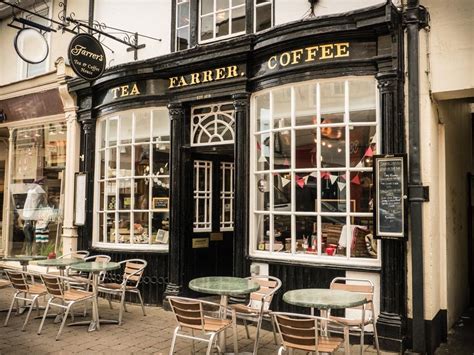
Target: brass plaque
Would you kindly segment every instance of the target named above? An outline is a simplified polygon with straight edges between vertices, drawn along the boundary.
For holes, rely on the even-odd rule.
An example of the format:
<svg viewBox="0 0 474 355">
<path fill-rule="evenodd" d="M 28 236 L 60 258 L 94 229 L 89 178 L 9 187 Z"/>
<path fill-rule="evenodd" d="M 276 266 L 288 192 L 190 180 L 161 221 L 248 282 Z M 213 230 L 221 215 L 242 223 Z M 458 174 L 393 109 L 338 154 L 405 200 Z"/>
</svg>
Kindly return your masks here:
<svg viewBox="0 0 474 355">
<path fill-rule="evenodd" d="M 223 233 L 219 232 L 215 233 L 211 233 L 210 236 L 210 240 L 213 241 L 223 241 L 224 237 L 223 238 Z"/>
<path fill-rule="evenodd" d="M 209 246 L 209 239 L 207 238 L 193 238 L 192 241 L 192 248 L 208 248 Z"/>
</svg>

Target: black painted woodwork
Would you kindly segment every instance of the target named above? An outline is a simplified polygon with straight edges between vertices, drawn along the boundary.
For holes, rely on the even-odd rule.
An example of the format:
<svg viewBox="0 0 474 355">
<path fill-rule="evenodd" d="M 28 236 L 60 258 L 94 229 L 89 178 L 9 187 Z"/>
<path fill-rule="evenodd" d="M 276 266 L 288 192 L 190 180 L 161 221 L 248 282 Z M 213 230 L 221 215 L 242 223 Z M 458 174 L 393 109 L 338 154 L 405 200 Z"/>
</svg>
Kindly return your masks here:
<svg viewBox="0 0 474 355">
<path fill-rule="evenodd" d="M 236 205 L 233 272 L 237 276 L 248 276 L 250 261 L 261 261 L 269 264 L 270 274 L 282 278 L 284 287 L 275 300 L 273 308 L 281 310 L 295 310 L 282 302 L 281 297 L 285 290 L 308 287 L 328 287 L 330 280 L 337 276 L 344 276 L 347 269 L 381 272 L 381 310 L 378 326 L 382 347 L 386 349 L 402 349 L 406 332 L 406 245 L 401 241 L 384 240 L 382 244 L 382 268 L 336 266 L 319 263 L 315 265 L 254 259 L 248 256 L 249 224 L 249 96 L 255 91 L 293 82 L 349 75 L 375 75 L 379 83 L 382 121 L 383 153 L 405 153 L 403 79 L 403 32 L 400 12 L 390 3 L 337 15 L 303 20 L 286 24 L 255 34 L 247 28 L 248 34 L 222 41 L 197 46 L 196 31 L 191 30 L 191 49 L 146 60 L 112 67 L 99 79 L 89 84 L 77 78 L 69 81 L 70 90 L 78 96 L 82 141 L 81 152 L 91 156 L 80 168 L 93 173 L 93 134 L 91 130 L 96 118 L 103 114 L 128 109 L 169 105 L 172 141 L 171 153 L 170 246 L 168 257 L 168 284 L 165 294 L 177 294 L 186 284 L 185 275 L 189 273 L 190 264 L 186 261 L 185 246 L 192 224 L 189 209 L 181 208 L 190 202 L 188 197 L 192 188 L 192 150 L 188 144 L 190 107 L 194 105 L 232 99 L 236 112 L 235 171 L 236 183 Z M 297 66 L 276 72 L 261 72 L 255 77 L 256 68 L 274 54 L 319 43 L 332 43 L 349 40 L 375 44 L 376 52 L 366 51 L 344 61 L 315 62 L 312 66 Z M 244 77 L 175 89 L 153 94 L 146 92 L 139 96 L 106 102 L 98 100 L 112 88 L 133 82 L 168 78 L 230 65 L 245 65 L 247 69 Z M 87 233 L 81 233 L 82 246 L 90 245 L 92 226 L 88 218 Z M 88 196 L 92 199 L 93 180 L 89 180 Z M 192 1 L 191 13 L 197 14 L 197 1 Z M 156 258 L 163 259 L 163 254 L 151 252 Z M 130 255 L 143 255 L 139 252 L 129 252 Z M 82 102 L 88 102 L 88 108 L 82 107 Z M 192 14 L 191 22 L 197 23 Z"/>
</svg>

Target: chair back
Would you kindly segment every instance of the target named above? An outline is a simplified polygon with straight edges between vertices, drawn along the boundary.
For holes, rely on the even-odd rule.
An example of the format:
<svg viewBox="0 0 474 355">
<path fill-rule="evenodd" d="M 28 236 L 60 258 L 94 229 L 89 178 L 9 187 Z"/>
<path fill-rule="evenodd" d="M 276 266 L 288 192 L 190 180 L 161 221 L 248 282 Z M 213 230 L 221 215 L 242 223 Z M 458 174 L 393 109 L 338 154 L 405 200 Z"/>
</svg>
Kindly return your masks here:
<svg viewBox="0 0 474 355">
<path fill-rule="evenodd" d="M 195 329 L 200 329 L 204 331 L 204 315 L 202 305 L 200 301 L 192 299 L 180 297 L 173 297 L 169 296 L 168 299 L 177 322 L 180 327 Z"/>
<path fill-rule="evenodd" d="M 63 256 L 56 257 L 59 259 L 70 257 L 71 258 L 84 259 L 89 256 L 90 252 L 85 250 L 79 250 L 74 252 L 62 255 Z"/>
<path fill-rule="evenodd" d="M 279 333 L 281 338 L 281 343 L 285 349 L 289 348 L 296 349 L 305 350 L 309 352 L 318 352 L 318 317 L 298 314 L 276 312 L 271 314 L 274 318 Z"/>
<path fill-rule="evenodd" d="M 25 273 L 21 271 L 7 270 L 5 270 L 5 272 L 12 285 L 17 291 L 28 292 L 29 288 L 29 286 L 27 282 Z"/>
<path fill-rule="evenodd" d="M 365 279 L 349 278 L 341 277 L 336 277 L 331 281 L 330 288 L 336 290 L 341 290 L 358 293 L 363 295 L 367 298 L 367 303 L 361 306 L 354 307 L 350 308 L 346 308 L 346 318 L 349 314 L 356 315 L 356 318 L 361 318 L 362 309 L 365 307 L 365 320 L 369 319 L 374 316 L 373 302 L 374 292 L 374 287 L 373 283 L 369 280 Z"/>
<path fill-rule="evenodd" d="M 119 262 L 121 264 L 125 264 L 125 267 L 123 277 L 123 282 L 130 286 L 138 287 L 138 285 L 143 275 L 145 269 L 147 265 L 146 261 L 142 259 L 130 259 Z"/>
<path fill-rule="evenodd" d="M 63 298 L 63 287 L 60 278 L 57 276 L 45 274 L 41 274 L 41 278 L 48 292 L 51 296 L 59 298 Z"/>
<path fill-rule="evenodd" d="M 91 256 L 88 256 L 83 259 L 85 262 L 88 261 L 98 262 L 102 263 L 106 263 L 110 262 L 111 258 L 110 256 L 106 255 L 95 255 Z"/>
<path fill-rule="evenodd" d="M 282 284 L 281 280 L 275 277 L 266 275 L 261 275 L 257 276 L 254 276 L 246 278 L 255 282 L 260 285 L 260 290 L 250 293 L 250 298 L 249 307 L 255 309 L 259 309 L 263 311 L 268 311 L 274 295 L 280 288 Z"/>
</svg>

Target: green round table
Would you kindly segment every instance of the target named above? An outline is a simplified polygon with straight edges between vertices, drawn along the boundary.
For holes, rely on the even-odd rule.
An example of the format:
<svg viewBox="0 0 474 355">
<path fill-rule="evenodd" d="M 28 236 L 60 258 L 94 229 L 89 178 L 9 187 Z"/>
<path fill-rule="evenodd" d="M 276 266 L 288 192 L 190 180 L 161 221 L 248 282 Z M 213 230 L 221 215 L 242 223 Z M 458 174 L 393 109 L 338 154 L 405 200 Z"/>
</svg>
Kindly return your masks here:
<svg viewBox="0 0 474 355">
<path fill-rule="evenodd" d="M 100 328 L 100 323 L 118 324 L 118 320 L 110 320 L 100 319 L 98 309 L 98 285 L 99 275 L 101 272 L 115 270 L 120 268 L 122 266 L 118 263 L 114 262 L 80 262 L 70 266 L 71 269 L 82 272 L 87 272 L 93 274 L 93 292 L 94 294 L 93 301 L 92 321 L 85 321 L 77 322 L 69 324 L 69 326 L 80 325 L 89 325 L 89 332 L 101 329 Z"/>
<path fill-rule="evenodd" d="M 2 260 L 7 261 L 18 261 L 22 267 L 22 271 L 26 272 L 28 266 L 31 261 L 42 260 L 47 259 L 47 257 L 45 256 L 34 256 L 22 255 L 19 255 L 15 256 L 3 257 Z"/>
<path fill-rule="evenodd" d="M 55 267 L 60 271 L 60 275 L 64 277 L 64 271 L 66 267 L 71 265 L 84 262 L 83 259 L 73 258 L 62 258 L 58 259 L 51 259 L 41 260 L 37 262 L 37 265 L 49 267 Z"/>
<path fill-rule="evenodd" d="M 209 277 L 205 277 L 194 279 L 189 282 L 189 288 L 195 291 L 208 294 L 220 295 L 221 299 L 220 304 L 226 309 L 228 305 L 228 296 L 234 296 L 252 293 L 260 289 L 260 285 L 253 281 L 244 278 L 221 276 L 213 276 Z M 219 337 L 220 348 L 225 352 L 225 330 L 223 335 Z M 226 318 L 226 312 L 224 311 L 221 318 Z"/>
</svg>

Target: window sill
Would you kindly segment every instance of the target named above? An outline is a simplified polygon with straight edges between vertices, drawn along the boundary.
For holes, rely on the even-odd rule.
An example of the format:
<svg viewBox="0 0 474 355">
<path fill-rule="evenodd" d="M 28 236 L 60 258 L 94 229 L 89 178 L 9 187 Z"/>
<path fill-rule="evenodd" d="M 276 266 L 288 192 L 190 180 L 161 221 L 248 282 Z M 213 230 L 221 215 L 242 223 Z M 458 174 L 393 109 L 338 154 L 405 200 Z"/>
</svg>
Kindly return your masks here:
<svg viewBox="0 0 474 355">
<path fill-rule="evenodd" d="M 248 257 L 250 261 L 267 262 L 274 262 L 280 264 L 297 265 L 301 265 L 315 267 L 324 267 L 338 269 L 345 269 L 377 271 L 381 271 L 381 262 L 378 258 L 373 260 L 358 258 L 341 258 L 333 256 L 316 256 L 287 254 L 281 255 L 273 255 L 269 252 L 257 251 L 252 251 Z"/>
<path fill-rule="evenodd" d="M 116 251 L 119 250 L 130 251 L 134 251 L 162 253 L 169 253 L 169 245 L 152 245 L 146 244 L 142 245 L 138 244 L 123 244 L 101 243 L 93 243 L 93 249 L 112 250 Z"/>
</svg>

